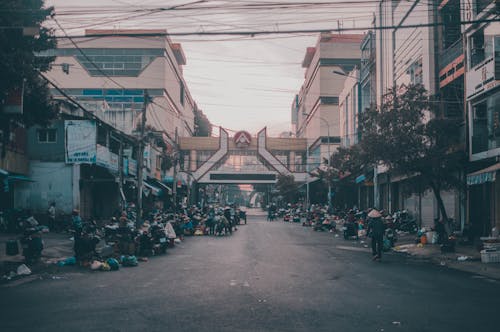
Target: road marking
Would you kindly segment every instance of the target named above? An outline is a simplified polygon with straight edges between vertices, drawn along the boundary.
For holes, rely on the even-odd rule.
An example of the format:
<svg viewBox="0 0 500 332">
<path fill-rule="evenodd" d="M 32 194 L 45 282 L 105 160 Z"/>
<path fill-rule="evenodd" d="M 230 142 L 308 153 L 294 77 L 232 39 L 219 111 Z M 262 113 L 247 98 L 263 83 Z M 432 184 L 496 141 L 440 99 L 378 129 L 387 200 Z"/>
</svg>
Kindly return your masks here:
<svg viewBox="0 0 500 332">
<path fill-rule="evenodd" d="M 347 250 L 351 251 L 366 252 L 371 252 L 371 250 L 366 248 L 355 247 L 343 246 L 336 246 L 337 249 Z"/>
</svg>

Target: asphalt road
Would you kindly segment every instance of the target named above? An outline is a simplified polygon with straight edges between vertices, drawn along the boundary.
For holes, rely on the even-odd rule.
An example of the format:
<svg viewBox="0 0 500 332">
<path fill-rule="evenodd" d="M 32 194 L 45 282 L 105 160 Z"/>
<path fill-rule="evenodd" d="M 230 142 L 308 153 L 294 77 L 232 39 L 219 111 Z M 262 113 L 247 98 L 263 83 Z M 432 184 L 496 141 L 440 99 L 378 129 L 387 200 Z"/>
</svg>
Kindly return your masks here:
<svg viewBox="0 0 500 332">
<path fill-rule="evenodd" d="M 92 272 L 64 267 L 55 274 L 48 274 L 32 281 L 0 287 L 0 331 L 319 331 L 500 331 L 500 282 L 406 258 L 397 254 L 387 254 L 381 263 L 372 262 L 370 253 L 362 246 L 325 233 L 318 233 L 300 225 L 280 222 L 266 222 L 263 216 L 249 216 L 248 225 L 243 225 L 230 237 L 203 237 L 189 238 L 166 255 L 153 258 L 136 268 L 124 268 L 116 272 Z"/>
</svg>

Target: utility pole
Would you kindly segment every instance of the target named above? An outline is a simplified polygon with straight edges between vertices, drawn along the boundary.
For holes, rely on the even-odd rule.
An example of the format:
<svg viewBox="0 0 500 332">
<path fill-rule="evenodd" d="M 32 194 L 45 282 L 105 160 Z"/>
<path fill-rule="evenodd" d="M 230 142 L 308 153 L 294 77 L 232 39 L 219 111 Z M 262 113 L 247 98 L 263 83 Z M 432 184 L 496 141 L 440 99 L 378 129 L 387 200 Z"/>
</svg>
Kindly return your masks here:
<svg viewBox="0 0 500 332">
<path fill-rule="evenodd" d="M 179 151 L 174 152 L 173 165 L 173 184 L 172 188 L 173 200 L 173 207 L 174 219 L 177 213 L 177 164 L 179 157 Z M 178 141 L 177 132 L 177 128 L 175 128 L 175 136 L 174 138 L 176 146 Z"/>
<path fill-rule="evenodd" d="M 146 121 L 147 106 L 149 102 L 149 96 L 147 90 L 144 90 L 144 101 L 142 111 L 142 115 L 140 131 L 139 142 L 139 146 L 137 159 L 138 167 L 137 174 L 138 172 L 137 187 L 137 217 L 136 224 L 141 226 L 142 222 L 142 201 L 143 185 L 143 181 L 144 151 L 144 137 Z"/>
</svg>

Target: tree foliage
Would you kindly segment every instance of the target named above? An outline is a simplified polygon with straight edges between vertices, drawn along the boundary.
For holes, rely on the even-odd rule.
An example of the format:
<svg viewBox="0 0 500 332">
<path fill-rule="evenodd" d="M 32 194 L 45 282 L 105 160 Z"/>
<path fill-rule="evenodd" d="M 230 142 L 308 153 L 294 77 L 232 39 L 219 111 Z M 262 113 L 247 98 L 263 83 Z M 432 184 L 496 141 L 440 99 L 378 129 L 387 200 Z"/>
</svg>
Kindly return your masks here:
<svg viewBox="0 0 500 332">
<path fill-rule="evenodd" d="M 194 117 L 195 131 L 194 136 L 207 136 L 205 137 L 211 136 L 212 130 L 212 125 L 205 114 L 200 110 L 199 109 L 195 109 L 194 113 Z"/>
<path fill-rule="evenodd" d="M 409 86 L 402 86 L 398 89 L 390 91 L 379 109 L 371 109 L 361 114 L 359 121 L 362 138 L 359 144 L 360 159 L 375 165 L 384 163 L 392 173 L 407 175 L 414 178 L 418 177 L 422 185 L 422 189 L 431 188 L 436 198 L 442 217 L 446 220 L 447 216 L 441 196 L 441 190 L 461 187 L 460 174 L 463 164 L 464 154 L 460 147 L 460 120 L 441 117 L 434 101 L 430 99 L 424 87 L 419 84 Z"/>
<path fill-rule="evenodd" d="M 44 8 L 44 0 L 2 0 L 0 4 L 0 26 L 5 28 L 0 28 L 0 121 L 4 139 L 3 143 L 7 143 L 10 130 L 15 122 L 28 126 L 35 124 L 45 125 L 56 115 L 56 107 L 52 102 L 46 82 L 40 78 L 39 72 L 47 71 L 54 59 L 53 57 L 44 57 L 36 56 L 37 52 L 55 48 L 56 42 L 51 30 L 42 26 L 43 22 L 53 15 L 53 8 Z M 8 115 L 4 113 L 4 108 L 7 102 L 9 93 L 13 91 L 20 91 L 24 88 L 23 99 L 24 111 L 22 115 Z M 38 28 L 39 32 L 34 35 L 23 34 L 23 28 Z"/>
<path fill-rule="evenodd" d="M 293 175 L 279 175 L 276 185 L 276 188 L 285 201 L 289 203 L 293 203 L 297 202 L 299 195 L 299 189 L 297 184 Z"/>
</svg>

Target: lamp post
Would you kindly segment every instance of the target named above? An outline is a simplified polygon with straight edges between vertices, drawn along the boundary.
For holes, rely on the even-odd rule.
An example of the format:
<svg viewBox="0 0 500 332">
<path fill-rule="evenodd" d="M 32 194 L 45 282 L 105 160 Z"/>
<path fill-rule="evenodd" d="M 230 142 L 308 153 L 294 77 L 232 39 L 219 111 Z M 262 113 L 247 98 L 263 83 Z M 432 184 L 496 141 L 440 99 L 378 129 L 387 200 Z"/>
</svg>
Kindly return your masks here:
<svg viewBox="0 0 500 332">
<path fill-rule="evenodd" d="M 325 122 L 327 126 L 327 130 L 328 140 L 327 150 L 328 158 L 327 156 L 328 167 L 327 172 L 328 170 L 328 197 L 327 195 L 328 209 L 330 213 L 332 207 L 331 204 L 331 196 L 332 192 L 331 183 L 330 173 L 331 175 L 330 156 L 331 156 L 330 151 L 330 126 L 328 121 L 319 115 L 318 117 L 320 120 Z M 308 161 L 309 159 L 309 143 L 307 142 L 306 147 L 306 163 L 307 173 L 309 173 Z M 306 195 L 307 207 L 309 204 L 309 182 L 310 181 L 306 180 Z M 306 117 L 310 115 L 307 113 L 303 113 Z M 306 135 L 306 140 L 307 140 L 307 136 Z"/>
</svg>

